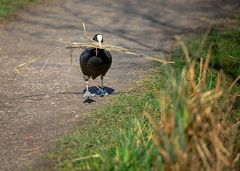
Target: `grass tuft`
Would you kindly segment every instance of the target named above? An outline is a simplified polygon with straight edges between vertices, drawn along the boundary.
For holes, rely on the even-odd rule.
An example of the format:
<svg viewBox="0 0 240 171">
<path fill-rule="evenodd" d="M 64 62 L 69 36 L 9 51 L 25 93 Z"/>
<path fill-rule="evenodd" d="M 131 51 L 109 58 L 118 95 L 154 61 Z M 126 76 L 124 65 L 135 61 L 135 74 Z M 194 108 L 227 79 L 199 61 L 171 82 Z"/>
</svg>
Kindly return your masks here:
<svg viewBox="0 0 240 171">
<path fill-rule="evenodd" d="M 180 78 L 171 77 L 171 86 L 167 91 L 165 90 L 159 94 L 160 114 L 161 118 L 157 119 L 154 111 L 151 107 L 147 107 L 144 114 L 150 122 L 154 133 L 153 134 L 152 139 L 157 147 L 159 154 L 163 160 L 164 164 L 164 170 L 231 170 L 236 168 L 235 160 L 239 154 L 236 150 L 236 145 L 239 126 L 240 122 L 233 121 L 234 112 L 232 111 L 234 102 L 237 96 L 231 94 L 231 85 L 229 89 L 225 84 L 222 73 L 218 73 L 214 86 L 209 86 L 210 82 L 208 79 L 209 75 L 207 74 L 209 57 L 206 59 L 200 67 L 194 60 L 187 66 L 183 67 Z M 199 73 L 197 78 L 195 73 Z"/>
<path fill-rule="evenodd" d="M 11 17 L 16 11 L 17 9 L 22 8 L 27 5 L 32 3 L 36 1 L 37 0 L 0 0 L 0 22 L 7 18 Z"/>
<path fill-rule="evenodd" d="M 225 73 L 230 75 L 234 78 L 237 78 L 240 74 L 240 50 L 239 46 L 240 42 L 240 25 L 239 12 L 231 19 L 226 19 L 219 22 L 213 23 L 209 27 L 206 33 L 204 34 L 201 33 L 192 35 L 186 42 L 186 45 L 189 50 L 189 56 L 192 58 L 197 58 L 198 60 L 205 57 L 207 53 L 209 46 L 212 46 L 212 51 L 211 55 L 210 66 L 218 70 L 222 69 Z M 173 55 L 177 56 L 185 54 L 185 51 L 180 49 L 175 50 Z"/>
</svg>

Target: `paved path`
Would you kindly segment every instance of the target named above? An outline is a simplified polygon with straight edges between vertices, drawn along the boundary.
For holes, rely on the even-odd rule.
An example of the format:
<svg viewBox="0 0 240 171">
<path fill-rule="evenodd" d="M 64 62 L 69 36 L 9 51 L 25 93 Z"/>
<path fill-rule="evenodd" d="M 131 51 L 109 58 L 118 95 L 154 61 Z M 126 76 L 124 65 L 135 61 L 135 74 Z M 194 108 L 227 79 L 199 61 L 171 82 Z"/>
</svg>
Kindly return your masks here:
<svg viewBox="0 0 240 171">
<path fill-rule="evenodd" d="M 146 1 L 128 0 L 120 0 L 116 1 L 108 0 L 97 1 L 81 0 L 55 0 L 51 2 L 47 2 L 22 10 L 14 21 L 0 27 L 0 133 L 0 170 L 23 170 L 37 163 L 39 158 L 60 136 L 73 131 L 74 127 L 83 123 L 85 118 L 89 117 L 87 113 L 93 109 L 105 105 L 108 98 L 94 98 L 96 102 L 89 104 L 82 103 L 82 92 L 84 85 L 78 64 L 79 51 L 74 53 L 74 66 L 69 66 L 68 51 L 58 52 L 54 54 L 43 72 L 38 74 L 44 62 L 38 62 L 31 66 L 29 70 L 17 78 L 12 87 L 9 86 L 13 77 L 14 68 L 32 57 L 54 48 L 60 44 L 56 40 L 77 41 L 82 33 L 82 21 L 84 20 L 88 30 L 91 34 L 102 33 L 105 41 L 118 45 L 141 50 L 147 53 L 160 54 L 169 51 L 174 35 L 184 35 L 199 30 L 206 25 L 199 17 L 218 18 L 228 14 L 237 3 L 226 1 L 229 5 L 225 4 L 223 0 L 150 0 Z M 106 77 L 105 84 L 114 90 L 113 95 L 135 85 L 134 80 L 140 79 L 151 67 L 150 62 L 140 58 L 118 53 L 113 53 L 113 65 Z M 100 79 L 90 83 L 95 84 L 100 83 Z"/>
</svg>

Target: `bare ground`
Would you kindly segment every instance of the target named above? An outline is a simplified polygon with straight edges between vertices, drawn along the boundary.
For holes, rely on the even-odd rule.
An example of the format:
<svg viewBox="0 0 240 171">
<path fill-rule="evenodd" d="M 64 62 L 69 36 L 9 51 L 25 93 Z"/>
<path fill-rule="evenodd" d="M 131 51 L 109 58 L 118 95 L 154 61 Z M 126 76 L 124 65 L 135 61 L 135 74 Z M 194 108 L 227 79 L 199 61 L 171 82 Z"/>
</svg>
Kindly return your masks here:
<svg viewBox="0 0 240 171">
<path fill-rule="evenodd" d="M 206 27 L 206 23 L 200 18 L 220 18 L 230 14 L 234 7 L 239 6 L 239 2 L 235 1 L 213 0 L 155 0 L 141 1 L 133 0 L 129 1 L 125 0 L 112 1 L 108 0 L 97 1 L 81 0 L 55 0 L 51 2 L 47 2 L 22 10 L 17 16 L 16 20 L 0 27 L 0 128 L 0 170 L 23 170 L 39 163 L 39 159 L 56 141 L 59 137 L 73 131 L 76 126 L 81 126 L 90 111 L 105 105 L 112 96 L 135 86 L 135 81 L 142 78 L 144 74 L 151 70 L 151 62 L 141 58 L 113 52 L 113 65 L 106 76 L 105 83 L 113 92 L 109 98 L 92 98 L 96 101 L 90 104 L 83 103 L 82 94 L 84 84 L 78 63 L 78 58 L 80 51 L 74 53 L 74 66 L 69 65 L 68 50 L 54 53 L 43 73 L 38 73 L 44 62 L 38 62 L 31 66 L 29 70 L 18 76 L 11 88 L 14 70 L 16 66 L 37 55 L 54 48 L 60 44 L 57 40 L 73 41 L 79 40 L 79 36 L 82 35 L 82 21 L 84 20 L 90 34 L 103 33 L 105 42 L 140 50 L 146 53 L 159 54 L 168 53 L 175 35 L 184 35 L 197 31 Z M 89 82 L 93 85 L 99 84 L 100 80 Z"/>
</svg>

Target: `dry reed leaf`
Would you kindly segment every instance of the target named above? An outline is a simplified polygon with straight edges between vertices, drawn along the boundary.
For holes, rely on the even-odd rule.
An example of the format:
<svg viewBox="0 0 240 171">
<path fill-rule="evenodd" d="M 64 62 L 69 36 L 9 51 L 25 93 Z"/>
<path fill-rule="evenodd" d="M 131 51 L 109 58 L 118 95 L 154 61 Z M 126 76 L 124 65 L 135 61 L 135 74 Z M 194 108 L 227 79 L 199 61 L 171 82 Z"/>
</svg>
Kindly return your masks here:
<svg viewBox="0 0 240 171">
<path fill-rule="evenodd" d="M 239 162 L 240 158 L 240 154 L 239 152 L 233 161 L 233 164 L 237 164 L 235 163 Z"/>
<path fill-rule="evenodd" d="M 210 166 L 204 153 L 198 141 L 198 138 L 197 137 L 193 138 L 195 139 L 194 144 L 195 142 L 195 146 L 199 155 L 200 159 L 201 157 L 202 162 L 206 169 L 206 170 L 210 170 L 211 167 Z"/>
<path fill-rule="evenodd" d="M 148 108 L 144 110 L 143 115 L 148 119 L 152 126 L 154 130 L 159 130 L 160 128 L 156 118 L 154 117 L 150 114 L 151 112 L 150 113 L 151 109 Z"/>
<path fill-rule="evenodd" d="M 171 165 L 171 161 L 169 156 L 167 152 L 162 148 L 160 147 L 158 150 L 160 154 L 163 158 L 166 163 L 165 165 Z"/>
<path fill-rule="evenodd" d="M 20 74 L 21 71 L 25 70 L 28 66 L 41 59 L 46 58 L 46 56 L 54 52 L 61 50 L 63 50 L 63 48 L 61 47 L 56 47 L 56 48 L 50 51 L 43 53 L 43 54 L 36 57 L 26 62 L 19 65 L 15 68 L 15 77 L 19 74 Z"/>
<path fill-rule="evenodd" d="M 175 37 L 177 41 L 178 41 L 181 46 L 183 50 L 185 59 L 187 63 L 190 63 L 191 61 L 188 49 L 187 48 L 185 43 L 181 40 L 180 36 L 176 35 Z"/>
<path fill-rule="evenodd" d="M 228 89 L 227 92 L 231 91 L 234 86 L 240 79 L 240 74 L 232 83 Z"/>
<path fill-rule="evenodd" d="M 208 67 L 211 55 L 212 45 L 211 43 L 210 46 L 209 46 L 206 58 L 205 62 L 203 65 L 202 82 L 205 87 L 206 76 L 208 69 Z"/>
<path fill-rule="evenodd" d="M 100 155 L 98 154 L 94 154 L 96 155 L 91 155 L 77 158 L 73 159 L 72 162 L 76 162 L 84 160 L 87 160 L 93 158 L 100 158 Z"/>
<path fill-rule="evenodd" d="M 227 157 L 231 155 L 230 154 L 226 148 L 224 146 L 219 138 L 216 134 L 217 133 L 211 132 L 209 137 L 212 143 L 213 143 L 213 147 L 214 147 L 217 159 L 221 161 L 221 163 L 222 161 L 224 165 L 229 166 L 230 166 L 230 163 Z"/>
<path fill-rule="evenodd" d="M 199 76 L 199 81 L 198 79 L 200 85 L 201 82 L 202 84 L 202 78 L 203 66 L 203 62 L 204 64 L 203 58 L 200 58 L 200 63 Z"/>
<path fill-rule="evenodd" d="M 86 27 L 84 22 L 82 23 L 84 32 L 84 36 L 87 36 Z"/>
<path fill-rule="evenodd" d="M 195 87 L 195 74 L 194 70 L 195 66 L 195 63 L 194 62 L 190 64 L 189 69 L 189 79 L 190 83 L 194 84 L 191 86 L 194 87 Z"/>
<path fill-rule="evenodd" d="M 205 155 L 207 159 L 210 163 L 211 166 L 214 162 L 214 159 L 213 159 L 211 154 L 207 146 L 203 140 L 201 139 L 199 139 L 199 144 Z"/>
<path fill-rule="evenodd" d="M 199 50 L 200 54 L 200 58 L 202 58 L 203 54 L 203 51 L 204 45 L 210 32 L 212 28 L 212 24 L 209 24 L 208 28 L 207 29 L 207 30 L 203 36 L 203 37 L 200 44 Z"/>
<path fill-rule="evenodd" d="M 160 127 L 164 127 L 162 126 L 164 125 L 166 121 L 166 116 L 167 118 L 165 110 L 166 104 L 166 100 L 165 102 L 166 98 L 164 96 L 160 96 L 162 97 L 159 97 L 160 107 L 161 116 L 160 123 Z"/>
<path fill-rule="evenodd" d="M 215 91 L 214 89 L 215 93 L 217 93 L 221 91 L 220 83 L 221 85 L 221 77 L 222 79 L 220 71 L 217 76 L 216 86 L 215 87 Z M 217 100 L 216 98 L 214 105 L 216 108 L 217 106 L 218 98 Z"/>
<path fill-rule="evenodd" d="M 52 56 L 48 57 L 44 63 L 44 64 L 41 69 L 40 72 L 42 72 L 50 58 L 52 58 L 50 57 Z"/>
</svg>

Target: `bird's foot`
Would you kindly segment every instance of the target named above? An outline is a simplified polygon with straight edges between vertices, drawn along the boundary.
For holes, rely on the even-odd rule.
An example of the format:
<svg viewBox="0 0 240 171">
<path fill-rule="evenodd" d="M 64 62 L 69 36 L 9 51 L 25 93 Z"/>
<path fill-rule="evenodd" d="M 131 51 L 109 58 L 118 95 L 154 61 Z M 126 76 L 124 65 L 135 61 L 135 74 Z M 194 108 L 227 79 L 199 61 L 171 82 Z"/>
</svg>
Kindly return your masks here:
<svg viewBox="0 0 240 171">
<path fill-rule="evenodd" d="M 97 95 L 101 96 L 99 97 L 108 96 L 109 95 L 106 90 L 102 89 L 98 89 L 100 90 L 97 92 Z"/>
<path fill-rule="evenodd" d="M 85 98 L 90 98 L 96 95 L 89 92 L 91 91 L 86 91 L 83 96 Z"/>
</svg>

